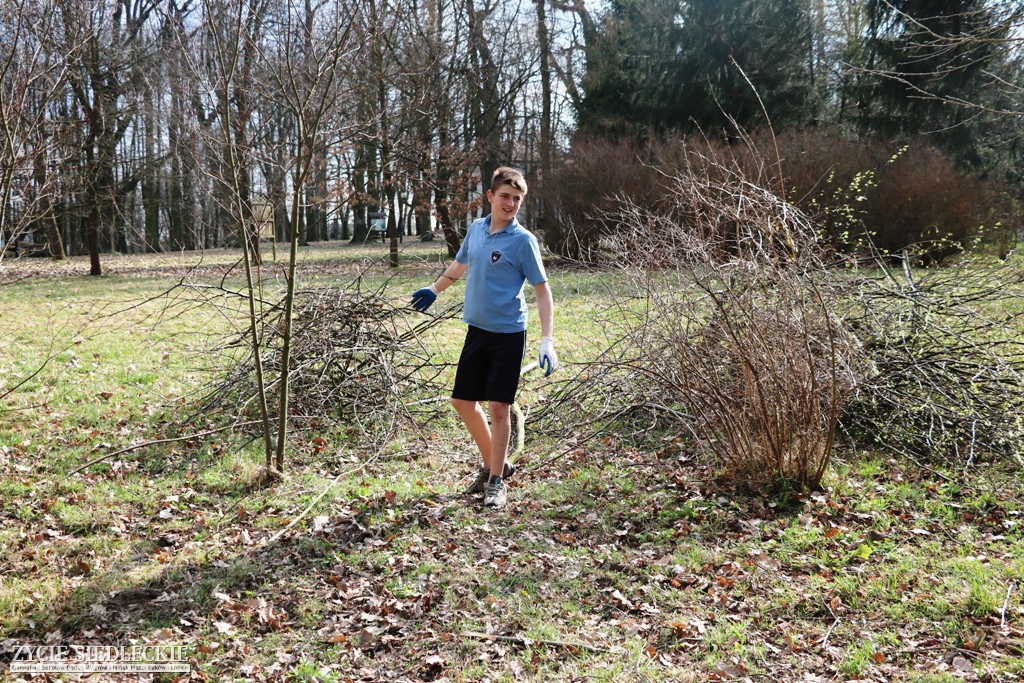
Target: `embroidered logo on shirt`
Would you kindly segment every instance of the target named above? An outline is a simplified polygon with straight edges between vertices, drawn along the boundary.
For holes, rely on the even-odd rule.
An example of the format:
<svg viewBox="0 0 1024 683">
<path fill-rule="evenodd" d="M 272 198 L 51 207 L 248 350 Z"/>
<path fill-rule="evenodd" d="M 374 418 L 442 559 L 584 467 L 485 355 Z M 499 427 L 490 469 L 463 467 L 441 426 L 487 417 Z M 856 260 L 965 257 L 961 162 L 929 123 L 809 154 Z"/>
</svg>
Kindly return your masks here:
<svg viewBox="0 0 1024 683">
<path fill-rule="evenodd" d="M 490 255 L 491 264 L 495 264 L 501 259 L 503 255 L 500 250 L 493 250 Z"/>
</svg>

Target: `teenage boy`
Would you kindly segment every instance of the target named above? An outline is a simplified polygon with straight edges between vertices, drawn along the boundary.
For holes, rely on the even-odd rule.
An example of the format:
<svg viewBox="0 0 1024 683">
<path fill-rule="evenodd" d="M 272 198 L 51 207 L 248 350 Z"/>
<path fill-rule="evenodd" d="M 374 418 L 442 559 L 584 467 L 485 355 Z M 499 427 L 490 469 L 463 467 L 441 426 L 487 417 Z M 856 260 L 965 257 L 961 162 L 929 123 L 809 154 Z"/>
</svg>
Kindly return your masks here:
<svg viewBox="0 0 1024 683">
<path fill-rule="evenodd" d="M 517 392 L 526 345 L 527 313 L 524 284 L 527 280 L 534 287 L 541 326 L 539 365 L 548 377 L 559 365 L 552 338 L 554 304 L 536 238 L 515 219 L 528 189 L 523 173 L 508 166 L 495 169 L 487 196 L 491 210 L 490 215 L 471 224 L 455 260 L 434 283 L 412 294 L 412 305 L 419 311 L 426 311 L 440 293 L 467 273 L 463 319 L 469 327 L 458 365 L 451 401 L 479 450 L 483 464 L 467 493 L 484 493 L 484 506 L 502 507 L 507 501 L 506 479 L 514 475 L 515 467 L 506 461 L 511 431 L 510 409 Z M 480 404 L 487 400 L 490 424 Z"/>
</svg>

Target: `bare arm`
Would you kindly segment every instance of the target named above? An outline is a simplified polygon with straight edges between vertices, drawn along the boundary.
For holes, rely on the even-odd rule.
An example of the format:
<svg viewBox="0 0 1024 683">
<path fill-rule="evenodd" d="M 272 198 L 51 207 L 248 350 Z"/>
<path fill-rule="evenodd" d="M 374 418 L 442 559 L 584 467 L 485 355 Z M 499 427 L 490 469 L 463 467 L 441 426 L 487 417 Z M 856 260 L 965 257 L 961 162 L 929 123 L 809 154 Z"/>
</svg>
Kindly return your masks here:
<svg viewBox="0 0 1024 683">
<path fill-rule="evenodd" d="M 551 338 L 553 334 L 553 325 L 554 305 L 551 290 L 547 282 L 541 282 L 534 287 L 541 326 L 541 336 Z"/>
<path fill-rule="evenodd" d="M 454 260 L 444 272 L 432 285 L 433 289 L 438 293 L 442 292 L 463 276 L 468 271 L 468 264 L 462 264 Z"/>
</svg>

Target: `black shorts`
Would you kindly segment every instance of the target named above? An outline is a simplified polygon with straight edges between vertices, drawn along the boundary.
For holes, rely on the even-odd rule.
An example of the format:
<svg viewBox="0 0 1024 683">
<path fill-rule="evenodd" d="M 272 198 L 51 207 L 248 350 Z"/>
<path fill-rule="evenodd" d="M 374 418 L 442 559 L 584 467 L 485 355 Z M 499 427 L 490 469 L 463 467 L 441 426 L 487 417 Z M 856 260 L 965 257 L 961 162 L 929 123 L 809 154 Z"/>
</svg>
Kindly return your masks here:
<svg viewBox="0 0 1024 683">
<path fill-rule="evenodd" d="M 470 325 L 458 364 L 452 398 L 473 401 L 489 401 L 513 403 L 517 392 L 526 344 L 526 332 L 504 333 L 494 333 Z"/>
</svg>

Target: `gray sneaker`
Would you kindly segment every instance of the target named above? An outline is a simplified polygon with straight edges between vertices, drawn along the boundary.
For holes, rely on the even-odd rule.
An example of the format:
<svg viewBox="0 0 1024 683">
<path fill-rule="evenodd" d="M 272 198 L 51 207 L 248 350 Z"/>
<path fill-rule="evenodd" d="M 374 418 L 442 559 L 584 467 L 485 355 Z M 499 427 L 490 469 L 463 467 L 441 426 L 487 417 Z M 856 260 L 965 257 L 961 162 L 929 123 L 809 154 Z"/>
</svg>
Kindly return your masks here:
<svg viewBox="0 0 1024 683">
<path fill-rule="evenodd" d="M 488 469 L 484 468 L 480 468 L 474 481 L 466 491 L 466 494 L 476 494 L 485 492 L 486 485 L 490 477 L 490 473 Z M 507 461 L 506 461 L 503 468 L 502 479 L 510 479 L 516 473 L 516 467 Z"/>
<path fill-rule="evenodd" d="M 495 476 L 486 484 L 483 504 L 487 507 L 503 507 L 507 501 L 507 488 L 502 477 Z"/>
</svg>

